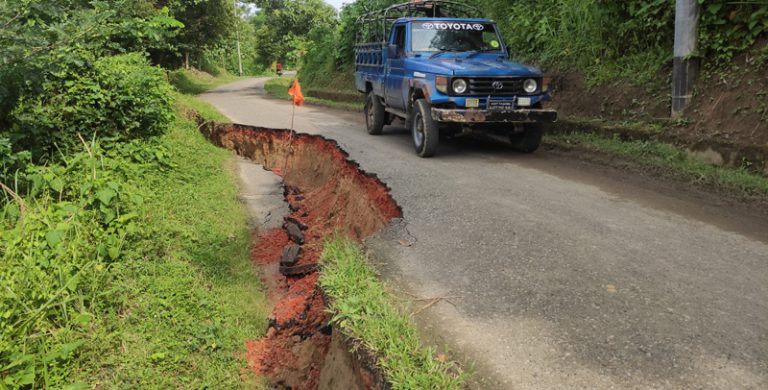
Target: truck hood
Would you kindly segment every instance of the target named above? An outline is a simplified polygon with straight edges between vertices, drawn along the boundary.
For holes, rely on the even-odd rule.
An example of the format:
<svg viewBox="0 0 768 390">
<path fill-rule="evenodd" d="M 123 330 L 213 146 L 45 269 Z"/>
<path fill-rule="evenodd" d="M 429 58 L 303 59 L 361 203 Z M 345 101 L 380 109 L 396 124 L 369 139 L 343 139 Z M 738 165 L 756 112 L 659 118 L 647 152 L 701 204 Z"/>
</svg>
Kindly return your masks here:
<svg viewBox="0 0 768 390">
<path fill-rule="evenodd" d="M 541 76 L 541 71 L 535 68 L 523 65 L 512 61 L 483 58 L 447 57 L 444 58 L 438 57 L 433 59 L 425 58 L 408 58 L 410 64 L 406 65 L 406 69 L 411 69 L 427 73 L 442 74 L 458 76 L 512 76 L 523 77 L 530 76 L 532 77 Z"/>
</svg>

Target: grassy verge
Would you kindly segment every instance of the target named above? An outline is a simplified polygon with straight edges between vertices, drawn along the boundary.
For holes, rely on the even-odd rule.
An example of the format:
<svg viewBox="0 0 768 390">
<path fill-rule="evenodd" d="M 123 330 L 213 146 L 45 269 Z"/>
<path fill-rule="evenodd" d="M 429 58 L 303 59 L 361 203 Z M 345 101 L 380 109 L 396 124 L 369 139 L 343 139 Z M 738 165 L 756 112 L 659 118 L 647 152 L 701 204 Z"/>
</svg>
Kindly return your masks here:
<svg viewBox="0 0 768 390">
<path fill-rule="evenodd" d="M 177 93 L 175 98 L 177 105 L 177 109 L 181 115 L 188 118 L 193 117 L 187 113 L 193 113 L 201 116 L 207 120 L 222 123 L 229 123 L 230 119 L 225 116 L 210 104 L 191 95 Z"/>
<path fill-rule="evenodd" d="M 289 100 L 291 98 L 288 94 L 288 89 L 293 82 L 294 78 L 292 77 L 281 77 L 279 78 L 273 78 L 265 83 L 265 89 L 267 93 L 278 98 Z M 306 102 L 312 104 L 335 108 L 358 111 L 362 111 L 363 107 L 363 102 L 357 103 L 343 102 L 309 96 L 305 94 Z"/>
<path fill-rule="evenodd" d="M 333 320 L 346 334 L 362 342 L 377 358 L 377 364 L 386 374 L 394 389 L 463 389 L 464 377 L 457 365 L 444 359 L 437 359 L 433 350 L 422 345 L 416 330 L 410 318 L 394 302 L 394 298 L 380 281 L 358 246 L 346 239 L 335 238 L 325 243 L 322 259 L 323 267 L 319 283 L 332 300 L 331 310 L 335 313 Z"/>
<path fill-rule="evenodd" d="M 218 76 L 215 76 L 205 72 L 194 69 L 180 69 L 168 72 L 168 77 L 170 82 L 179 92 L 187 94 L 199 94 L 224 84 L 241 79 L 241 77 L 225 73 Z"/>
<path fill-rule="evenodd" d="M 174 388 L 244 388 L 254 386 L 240 379 L 245 367 L 244 340 L 260 336 L 266 327 L 267 307 L 258 276 L 249 260 L 249 231 L 236 191 L 237 187 L 230 154 L 206 142 L 191 122 L 179 119 L 162 141 L 173 154 L 170 161 L 174 169 L 143 176 L 141 185 L 150 194 L 146 202 L 146 221 L 158 234 L 152 238 L 156 253 L 127 263 L 120 279 L 123 285 L 123 303 L 120 311 L 106 320 L 102 332 L 95 332 L 92 346 L 82 360 L 89 362 L 80 372 L 81 378 L 87 382 L 118 387 Z"/>
<path fill-rule="evenodd" d="M 254 388 L 259 380 L 247 375 L 244 340 L 259 337 L 265 328 L 268 309 L 258 276 L 249 261 L 249 230 L 237 194 L 237 186 L 230 153 L 208 143 L 198 132 L 196 124 L 178 115 L 164 135 L 125 143 L 87 142 L 82 151 L 65 156 L 61 163 L 29 167 L 23 178 L 30 183 L 24 193 L 18 188 L 5 188 L 6 196 L 0 199 L 0 325 L 0 388 Z M 178 104 L 186 110 L 203 107 L 189 96 L 182 96 Z"/>
<path fill-rule="evenodd" d="M 590 133 L 578 132 L 548 135 L 546 139 L 549 143 L 565 147 L 579 146 L 588 149 L 626 158 L 647 166 L 663 168 L 686 178 L 756 195 L 768 195 L 768 178 L 748 171 L 746 168 L 733 168 L 717 167 L 691 157 L 683 150 L 679 149 L 672 145 L 654 141 L 623 141 L 616 138 L 609 138 Z"/>
</svg>

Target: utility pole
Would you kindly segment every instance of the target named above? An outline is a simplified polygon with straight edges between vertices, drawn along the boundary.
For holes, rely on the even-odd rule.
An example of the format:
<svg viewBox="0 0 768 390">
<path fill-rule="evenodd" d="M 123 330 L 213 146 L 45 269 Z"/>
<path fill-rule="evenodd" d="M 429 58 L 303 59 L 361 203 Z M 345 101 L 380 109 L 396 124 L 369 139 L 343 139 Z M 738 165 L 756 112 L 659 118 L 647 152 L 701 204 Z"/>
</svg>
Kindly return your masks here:
<svg viewBox="0 0 768 390">
<path fill-rule="evenodd" d="M 672 118 L 680 117 L 691 99 L 693 91 L 693 87 L 698 75 L 699 65 L 698 59 L 692 58 L 697 48 L 699 16 L 699 0 L 676 0 L 675 17 L 675 26 L 672 81 L 672 101 L 671 114 Z"/>
<path fill-rule="evenodd" d="M 238 14 L 238 7 L 237 0 L 234 0 L 234 8 L 236 28 L 236 47 L 238 59 L 238 64 L 239 76 L 243 76 L 242 58 L 241 53 L 240 39 L 239 26 L 240 20 Z"/>
</svg>

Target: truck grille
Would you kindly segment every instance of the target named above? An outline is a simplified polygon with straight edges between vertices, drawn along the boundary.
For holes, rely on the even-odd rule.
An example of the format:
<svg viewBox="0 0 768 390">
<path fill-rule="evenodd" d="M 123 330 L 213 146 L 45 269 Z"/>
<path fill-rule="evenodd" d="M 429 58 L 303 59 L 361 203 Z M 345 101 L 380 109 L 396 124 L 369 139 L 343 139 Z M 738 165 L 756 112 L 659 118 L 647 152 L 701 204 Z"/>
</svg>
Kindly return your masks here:
<svg viewBox="0 0 768 390">
<path fill-rule="evenodd" d="M 503 96 L 526 95 L 533 95 L 538 93 L 538 90 L 532 94 L 526 93 L 523 89 L 523 82 L 528 78 L 510 77 L 476 77 L 467 79 L 469 84 L 469 95 L 489 96 Z M 498 82 L 497 81 L 502 83 L 502 88 L 498 89 L 494 87 L 494 82 Z M 535 78 L 540 87 L 541 85 L 541 79 Z"/>
</svg>

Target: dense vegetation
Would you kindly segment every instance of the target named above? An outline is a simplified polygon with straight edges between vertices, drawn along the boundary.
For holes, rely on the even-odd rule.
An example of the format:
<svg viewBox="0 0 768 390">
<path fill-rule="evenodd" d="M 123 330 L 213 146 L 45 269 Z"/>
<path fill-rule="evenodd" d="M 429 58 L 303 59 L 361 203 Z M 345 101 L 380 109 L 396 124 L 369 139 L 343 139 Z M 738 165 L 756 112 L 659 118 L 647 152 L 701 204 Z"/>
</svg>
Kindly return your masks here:
<svg viewBox="0 0 768 390">
<path fill-rule="evenodd" d="M 498 21 L 505 39 L 517 59 L 553 68 L 578 70 L 592 83 L 629 78 L 640 85 L 657 77 L 660 70 L 671 67 L 675 0 L 642 0 L 620 1 L 590 0 L 543 0 L 534 2 L 518 0 L 487 0 L 479 2 L 468 2 L 480 9 L 480 15 Z M 748 50 L 762 37 L 768 36 L 768 3 L 757 1 L 701 0 L 700 40 L 698 56 L 705 60 L 704 65 L 711 68 L 728 68 L 735 56 Z M 355 24 L 356 18 L 367 10 L 380 9 L 386 5 L 404 2 L 399 0 L 359 0 L 344 7 L 335 26 L 325 28 L 307 57 L 302 76 L 311 84 L 338 85 L 338 71 L 349 73 L 355 36 L 360 27 Z M 763 47 L 756 57 L 764 64 L 768 61 L 768 49 Z"/>
<path fill-rule="evenodd" d="M 257 5 L 262 9 L 252 20 L 255 30 L 256 39 L 259 43 L 257 50 L 258 55 L 263 65 L 268 65 L 274 62 L 279 62 L 290 65 L 298 64 L 307 53 L 319 36 L 334 23 L 336 16 L 336 9 L 321 0 L 256 0 Z"/>
<path fill-rule="evenodd" d="M 169 85 L 169 70 L 187 64 L 233 71 L 233 35 L 249 26 L 247 16 L 238 18 L 231 0 L 9 0 L 0 2 L 0 288 L 0 388 L 93 388 L 239 387 L 245 384 L 241 377 L 243 340 L 261 333 L 264 318 L 259 287 L 248 262 L 248 230 L 236 196 L 235 178 L 224 165 L 230 155 L 204 142 L 195 124 L 179 115 L 179 104 L 192 104 Z M 174 82 L 186 75 L 188 85 L 198 86 L 194 72 L 172 72 Z M 250 64 L 257 64 L 253 43 L 243 42 Z"/>
</svg>

